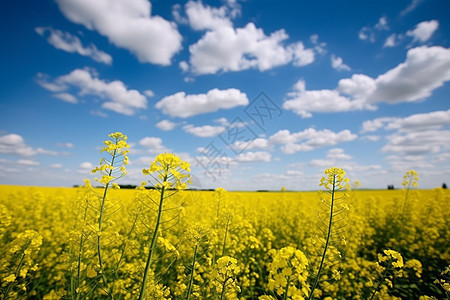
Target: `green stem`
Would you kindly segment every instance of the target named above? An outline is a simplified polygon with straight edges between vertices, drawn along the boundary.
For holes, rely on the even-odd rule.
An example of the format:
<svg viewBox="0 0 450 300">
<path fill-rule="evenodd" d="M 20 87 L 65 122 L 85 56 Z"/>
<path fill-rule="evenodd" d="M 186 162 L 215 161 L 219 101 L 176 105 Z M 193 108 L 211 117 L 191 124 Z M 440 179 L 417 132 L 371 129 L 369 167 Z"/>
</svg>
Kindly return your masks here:
<svg viewBox="0 0 450 300">
<path fill-rule="evenodd" d="M 152 259 L 152 257 L 156 243 L 162 212 L 164 196 L 165 187 L 163 185 L 161 190 L 159 207 L 158 210 L 158 214 L 155 227 L 152 238 L 148 256 L 144 272 L 142 283 L 140 290 L 139 300 L 142 300 L 144 297 L 147 279 Z M 167 179 L 167 175 L 166 175 L 163 181 L 164 183 Z"/>
<path fill-rule="evenodd" d="M 371 296 L 369 300 L 372 300 L 373 298 L 380 288 L 382 283 L 383 283 L 384 280 L 386 275 L 387 275 L 388 269 L 386 268 L 379 282 L 378 283 L 378 284 Z"/>
<path fill-rule="evenodd" d="M 287 282 L 284 295 L 283 298 L 283 300 L 287 300 L 288 298 L 288 293 L 290 282 L 290 275 L 287 280 Z"/>
<path fill-rule="evenodd" d="M 196 244 L 194 251 L 194 255 L 192 263 L 192 267 L 191 271 L 189 284 L 188 287 L 187 296 L 186 300 L 189 300 L 190 296 L 192 290 L 193 280 L 195 269 L 196 258 L 198 249 L 198 244 Z"/>
<path fill-rule="evenodd" d="M 102 199 L 99 218 L 99 227 L 97 237 L 97 250 L 100 269 L 100 271 L 102 278 L 103 283 L 107 293 L 108 293 L 109 298 L 113 299 L 112 295 L 108 290 L 107 279 L 104 270 L 102 255 L 101 242 L 102 223 L 103 217 L 104 208 L 106 200 L 106 197 L 108 189 L 110 182 L 108 182 L 105 186 L 105 187 Z M 111 164 L 111 168 L 108 175 L 111 176 L 112 174 L 114 164 L 114 160 L 116 155 L 116 150 L 114 150 L 112 157 Z"/>
<path fill-rule="evenodd" d="M 225 295 L 225 292 L 226 288 L 225 290 L 226 286 L 226 282 L 231 278 L 226 278 L 224 282 L 223 283 L 221 295 L 220 300 L 223 300 Z"/>
<path fill-rule="evenodd" d="M 410 178 L 408 186 L 406 190 L 405 198 L 403 207 L 401 216 L 400 221 L 401 225 L 403 222 L 403 221 L 406 210 L 407 201 L 410 188 L 412 179 Z M 400 226 L 404 227 L 402 225 Z"/>
<path fill-rule="evenodd" d="M 228 230 L 229 224 L 230 223 L 228 219 L 227 222 L 225 232 L 223 244 L 222 251 L 222 256 L 224 256 L 225 255 L 226 245 L 227 234 Z"/>
<path fill-rule="evenodd" d="M 24 248 L 24 252 L 23 252 L 18 265 L 14 273 L 16 278 L 19 276 L 19 272 L 23 262 L 25 255 L 25 251 L 28 246 L 28 245 Z M 9 298 L 8 295 L 11 289 L 12 283 L 13 282 L 9 282 L 7 288 L 5 294 L 4 293 L 5 300 Z"/>
<path fill-rule="evenodd" d="M 84 229 L 82 229 L 80 239 L 78 255 L 77 275 L 77 285 L 75 289 L 75 293 L 77 295 L 77 299 L 79 299 L 79 294 L 76 290 L 76 289 L 80 287 L 80 286 L 81 265 L 82 249 L 84 242 L 84 238 L 83 240 L 84 233 Z M 86 205 L 83 218 L 83 227 L 86 220 L 87 213 L 88 207 L 88 205 Z"/>
<path fill-rule="evenodd" d="M 331 200 L 330 217 L 329 221 L 327 237 L 319 268 L 313 287 L 308 298 L 308 300 L 314 299 L 313 298 L 313 293 L 317 286 L 319 281 L 321 272 L 324 264 L 326 254 L 331 234 L 332 221 L 333 217 L 333 210 L 335 197 L 335 193 L 336 175 L 334 175 L 333 180 L 333 182 L 331 194 L 332 199 Z"/>
</svg>

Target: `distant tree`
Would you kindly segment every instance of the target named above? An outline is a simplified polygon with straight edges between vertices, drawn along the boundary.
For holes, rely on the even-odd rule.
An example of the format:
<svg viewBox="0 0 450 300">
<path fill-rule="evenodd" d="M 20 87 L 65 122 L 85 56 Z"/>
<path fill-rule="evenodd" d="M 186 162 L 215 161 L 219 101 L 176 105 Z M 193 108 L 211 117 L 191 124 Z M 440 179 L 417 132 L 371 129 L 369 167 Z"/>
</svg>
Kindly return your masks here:
<svg viewBox="0 0 450 300">
<path fill-rule="evenodd" d="M 443 183 L 442 186 L 443 189 L 447 189 L 447 187 L 446 183 Z"/>
</svg>

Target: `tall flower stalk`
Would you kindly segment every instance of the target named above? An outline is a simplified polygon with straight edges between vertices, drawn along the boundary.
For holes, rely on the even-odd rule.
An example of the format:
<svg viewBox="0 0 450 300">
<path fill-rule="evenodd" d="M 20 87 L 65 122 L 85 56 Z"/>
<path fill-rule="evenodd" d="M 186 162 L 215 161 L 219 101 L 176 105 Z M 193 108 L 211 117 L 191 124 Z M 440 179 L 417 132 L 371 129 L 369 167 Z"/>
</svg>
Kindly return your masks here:
<svg viewBox="0 0 450 300">
<path fill-rule="evenodd" d="M 349 179 L 345 177 L 345 172 L 343 169 L 333 167 L 325 170 L 325 176 L 323 176 L 319 185 L 324 187 L 328 196 L 328 197 L 322 199 L 323 204 L 329 209 L 329 217 L 328 224 L 325 223 L 326 231 L 325 243 L 316 277 L 309 295 L 308 299 L 313 299 L 313 295 L 320 279 L 321 273 L 324 267 L 327 251 L 331 243 L 332 231 L 333 223 L 335 222 L 333 218 L 337 215 L 342 213 L 346 208 L 346 206 L 342 205 L 342 201 L 339 202 L 339 207 L 337 207 L 337 201 L 342 200 L 348 197 L 346 193 L 341 196 L 337 196 L 337 192 L 343 192 L 349 189 Z M 324 220 L 320 219 L 323 224 Z"/>
<path fill-rule="evenodd" d="M 119 132 L 109 134 L 109 139 L 103 142 L 105 144 L 101 150 L 101 153 L 105 152 L 108 154 L 100 160 L 99 166 L 92 170 L 92 173 L 98 173 L 103 176 L 99 179 L 94 179 L 103 185 L 103 191 L 100 203 L 100 207 L 98 216 L 97 247 L 97 254 L 99 265 L 99 272 L 102 278 L 103 284 L 106 292 L 111 300 L 113 296 L 108 286 L 107 278 L 105 272 L 105 268 L 102 247 L 102 240 L 103 220 L 106 208 L 107 194 L 111 186 L 114 188 L 119 188 L 115 181 L 126 175 L 125 165 L 127 165 L 129 161 L 127 154 L 129 146 L 126 141 L 127 140 L 127 136 Z"/>
<path fill-rule="evenodd" d="M 410 170 L 409 172 L 408 170 L 404 176 L 402 184 L 405 189 L 406 189 L 404 202 L 402 211 L 400 219 L 400 224 L 403 224 L 404 217 L 405 217 L 408 200 L 409 195 L 411 187 L 417 187 L 418 185 L 418 174 L 415 170 Z"/>
<path fill-rule="evenodd" d="M 164 153 L 157 156 L 154 162 L 152 162 L 150 168 L 142 170 L 143 174 L 151 176 L 156 183 L 155 187 L 157 192 L 159 193 L 159 197 L 156 222 L 151 239 L 149 251 L 141 285 L 139 296 L 139 300 L 144 299 L 146 290 L 146 286 L 152 260 L 155 249 L 164 210 L 164 203 L 166 199 L 172 196 L 179 191 L 187 188 L 187 183 L 190 183 L 190 175 L 186 173 L 190 171 L 190 164 L 181 160 L 178 156 L 170 153 Z"/>
</svg>

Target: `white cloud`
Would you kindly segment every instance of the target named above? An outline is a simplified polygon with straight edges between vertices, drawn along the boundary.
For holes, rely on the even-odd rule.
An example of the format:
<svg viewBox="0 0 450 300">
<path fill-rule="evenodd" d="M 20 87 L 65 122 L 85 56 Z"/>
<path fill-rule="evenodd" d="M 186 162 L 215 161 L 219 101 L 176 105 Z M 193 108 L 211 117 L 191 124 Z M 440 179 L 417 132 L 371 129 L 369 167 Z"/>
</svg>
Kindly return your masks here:
<svg viewBox="0 0 450 300">
<path fill-rule="evenodd" d="M 72 22 L 83 25 L 90 30 L 95 30 L 102 35 L 107 37 L 110 42 L 118 47 L 127 49 L 136 56 L 140 62 L 145 62 L 163 65 L 169 65 L 174 54 L 178 52 L 181 48 L 182 37 L 178 31 L 175 24 L 166 20 L 159 16 L 151 16 L 151 3 L 146 0 L 120 0 L 114 1 L 108 0 L 88 1 L 84 0 L 80 1 L 74 1 L 56 0 L 61 12 Z"/>
<path fill-rule="evenodd" d="M 337 70 L 345 70 L 349 71 L 350 69 L 351 68 L 347 65 L 343 63 L 343 59 L 340 57 L 338 57 L 333 54 L 331 58 L 331 63 L 333 68 Z"/>
<path fill-rule="evenodd" d="M 69 142 L 65 143 L 57 143 L 57 146 L 65 148 L 74 148 L 74 144 Z"/>
<path fill-rule="evenodd" d="M 342 112 L 356 110 L 371 109 L 371 107 L 361 100 L 352 100 L 344 96 L 340 95 L 339 91 L 335 90 L 313 90 L 309 91 L 305 89 L 305 84 L 303 80 L 300 80 L 294 87 L 294 91 L 288 94 L 288 99 L 283 104 L 284 109 L 290 110 L 304 118 L 307 118 L 312 116 L 311 112 L 331 113 L 332 112 Z"/>
<path fill-rule="evenodd" d="M 30 157 L 38 154 L 55 155 L 60 155 L 60 153 L 54 151 L 46 150 L 42 148 L 33 148 L 25 143 L 23 137 L 17 134 L 12 133 L 0 136 L 0 154 L 7 154 L 24 157 Z"/>
<path fill-rule="evenodd" d="M 284 46 L 283 43 L 289 37 L 283 29 L 273 32 L 270 36 L 266 36 L 262 29 L 258 28 L 252 23 L 248 23 L 245 27 L 235 29 L 230 26 L 224 26 L 217 28 L 213 31 L 209 31 L 196 43 L 190 46 L 189 50 L 191 54 L 190 61 L 193 72 L 200 74 L 211 74 L 221 71 L 239 71 L 254 68 L 264 71 L 278 66 L 285 65 L 291 62 L 297 66 L 303 66 L 314 62 L 314 51 L 311 49 L 305 49 L 303 43 L 299 42 Z"/>
<path fill-rule="evenodd" d="M 375 36 L 376 31 L 389 30 L 387 19 L 385 16 L 379 18 L 378 22 L 373 27 L 371 26 L 366 26 L 360 29 L 358 33 L 358 38 L 361 40 L 367 41 L 373 43 L 374 43 L 376 39 Z"/>
<path fill-rule="evenodd" d="M 361 140 L 365 140 L 374 142 L 380 140 L 380 136 L 374 135 L 365 135 L 360 137 Z"/>
<path fill-rule="evenodd" d="M 170 131 L 174 129 L 178 124 L 170 121 L 168 120 L 163 120 L 159 122 L 155 125 L 155 126 L 161 130 L 166 131 Z"/>
<path fill-rule="evenodd" d="M 78 99 L 74 96 L 72 94 L 66 93 L 56 93 L 52 95 L 54 97 L 68 103 L 76 104 L 78 103 Z"/>
<path fill-rule="evenodd" d="M 426 113 L 416 114 L 403 118 L 398 118 L 393 120 L 387 125 L 386 130 L 397 129 L 405 131 L 416 130 L 420 130 L 439 129 L 445 126 L 450 125 L 450 110 L 445 111 L 437 111 Z"/>
<path fill-rule="evenodd" d="M 40 163 L 36 161 L 23 159 L 21 159 L 17 161 L 18 164 L 26 166 L 35 166 L 40 165 Z"/>
<path fill-rule="evenodd" d="M 319 38 L 318 34 L 314 34 L 310 36 L 310 39 L 311 43 L 315 45 L 314 48 L 315 51 L 319 54 L 324 54 L 327 52 L 326 47 L 327 44 L 324 42 L 319 42 Z"/>
<path fill-rule="evenodd" d="M 408 50 L 406 61 L 374 79 L 364 74 L 355 74 L 350 78 L 341 79 L 338 83 L 338 87 L 333 90 L 306 90 L 304 80 L 300 80 L 295 84 L 293 92 L 287 94 L 287 100 L 283 103 L 283 108 L 290 110 L 303 117 L 311 117 L 312 112 L 339 112 L 359 110 L 374 110 L 378 107 L 373 104 L 383 102 L 393 104 L 403 102 L 420 101 L 430 96 L 434 90 L 444 85 L 445 82 L 450 81 L 450 50 L 439 46 L 431 47 L 422 46 Z"/>
<path fill-rule="evenodd" d="M 79 167 L 81 169 L 86 170 L 90 170 L 94 168 L 94 165 L 90 162 L 84 162 L 80 164 Z"/>
<path fill-rule="evenodd" d="M 180 69 L 184 72 L 187 72 L 189 69 L 189 64 L 185 61 L 180 61 L 179 64 Z"/>
<path fill-rule="evenodd" d="M 403 16 L 407 14 L 417 8 L 417 6 L 424 0 L 412 0 L 410 5 L 407 6 L 400 14 L 400 16 Z"/>
<path fill-rule="evenodd" d="M 63 165 L 59 163 L 53 163 L 55 164 L 51 164 L 50 167 L 58 169 L 63 167 Z"/>
<path fill-rule="evenodd" d="M 223 126 L 228 126 L 229 124 L 228 120 L 225 117 L 221 117 L 223 118 L 220 118 L 213 121 Z"/>
<path fill-rule="evenodd" d="M 344 142 L 354 141 L 358 136 L 346 129 L 336 133 L 327 129 L 319 131 L 313 128 L 309 128 L 293 134 L 288 130 L 280 130 L 269 138 L 269 141 L 273 144 L 279 144 L 283 145 L 281 149 L 284 153 L 290 154 L 302 151 L 311 151 L 321 147 L 332 146 Z"/>
<path fill-rule="evenodd" d="M 231 88 L 224 90 L 214 89 L 209 91 L 205 94 L 186 95 L 185 92 L 181 92 L 165 97 L 156 103 L 155 107 L 162 110 L 164 114 L 167 114 L 173 117 L 178 117 L 185 118 L 201 114 L 218 111 L 220 109 L 229 109 L 238 106 L 246 106 L 249 102 L 246 94 L 237 89 Z"/>
<path fill-rule="evenodd" d="M 155 95 L 153 91 L 151 90 L 145 90 L 144 93 L 146 96 L 150 98 L 154 96 Z"/>
<path fill-rule="evenodd" d="M 421 130 L 440 129 L 444 126 L 450 125 L 450 110 L 445 111 L 436 111 L 427 113 L 415 114 L 409 116 L 404 118 L 383 117 L 370 120 L 363 122 L 361 132 L 372 132 L 382 128 L 386 130 L 417 131 Z"/>
<path fill-rule="evenodd" d="M 386 117 L 382 117 L 384 118 L 377 118 L 372 120 L 368 120 L 363 122 L 361 131 L 362 133 L 369 132 L 373 132 L 386 126 L 386 124 L 387 124 L 399 118 Z"/>
<path fill-rule="evenodd" d="M 112 110 L 118 113 L 128 115 L 130 116 L 135 114 L 136 110 L 141 109 L 145 109 L 147 106 L 147 98 L 137 90 L 128 90 L 124 83 L 118 80 L 107 82 L 98 78 L 94 71 L 85 69 L 77 69 L 68 74 L 61 76 L 56 79 L 52 83 L 48 83 L 45 75 L 38 74 L 38 83 L 46 89 L 54 92 L 67 90 L 71 86 L 79 89 L 78 95 L 80 96 L 91 95 L 99 97 L 106 100 L 106 101 L 102 103 L 102 108 Z M 71 98 L 70 96 L 64 96 L 65 100 L 70 102 Z M 61 99 L 61 93 L 54 95 Z"/>
<path fill-rule="evenodd" d="M 184 131 L 189 133 L 198 137 L 211 137 L 215 136 L 219 134 L 225 130 L 225 127 L 221 126 L 215 126 L 207 125 L 195 127 L 193 125 L 189 124 L 182 127 Z"/>
<path fill-rule="evenodd" d="M 361 40 L 366 40 L 372 42 L 372 43 L 375 42 L 375 36 L 372 29 L 368 27 L 362 27 L 358 33 L 358 38 Z"/>
<path fill-rule="evenodd" d="M 440 23 L 436 20 L 431 20 L 429 21 L 424 21 L 416 25 L 415 29 L 413 30 L 407 31 L 406 35 L 409 36 L 413 37 L 413 42 L 418 42 L 423 43 L 430 39 L 434 32 L 438 29 Z"/>
<path fill-rule="evenodd" d="M 334 149 L 330 149 L 327 153 L 327 158 L 330 159 L 337 161 L 342 160 L 351 160 L 352 158 L 353 157 L 349 155 L 344 153 L 344 150 L 340 148 L 332 148 Z"/>
<path fill-rule="evenodd" d="M 343 94 L 351 96 L 355 99 L 359 99 L 365 101 L 363 100 L 376 90 L 376 83 L 374 79 L 370 77 L 363 74 L 354 74 L 351 78 L 347 78 L 339 80 L 337 90 Z"/>
<path fill-rule="evenodd" d="M 398 44 L 398 40 L 401 36 L 394 33 L 387 38 L 383 46 L 384 47 L 394 47 Z"/>
<path fill-rule="evenodd" d="M 380 18 L 378 22 L 375 26 L 375 29 L 380 30 L 389 30 L 388 21 L 387 22 L 387 17 L 384 16 Z"/>
<path fill-rule="evenodd" d="M 48 31 L 50 34 L 47 39 L 48 42 L 56 48 L 70 53 L 77 53 L 83 56 L 87 56 L 98 62 L 110 65 L 112 62 L 112 57 L 108 54 L 102 51 L 98 50 L 96 46 L 92 44 L 86 47 L 83 46 L 80 40 L 77 36 L 74 36 L 67 32 L 63 32 L 59 30 L 55 30 L 50 27 L 36 27 L 35 30 L 38 34 L 44 37 Z"/>
<path fill-rule="evenodd" d="M 192 29 L 197 30 L 212 30 L 217 29 L 224 26 L 231 27 L 232 25 L 228 15 L 228 9 L 226 6 L 222 6 L 219 8 L 215 8 L 205 5 L 200 1 L 197 2 L 193 1 L 189 1 L 185 6 L 185 8 L 189 23 Z"/>
<path fill-rule="evenodd" d="M 239 162 L 270 162 L 271 160 L 271 154 L 268 152 L 247 152 L 243 153 L 240 153 L 240 154 L 236 156 L 235 160 Z"/>
<path fill-rule="evenodd" d="M 139 141 L 139 145 L 145 147 L 149 153 L 154 154 L 158 154 L 169 151 L 162 143 L 162 139 L 158 137 L 144 137 Z"/>
<path fill-rule="evenodd" d="M 427 130 L 423 131 L 399 132 L 387 137 L 388 143 L 382 149 L 383 152 L 390 152 L 399 153 L 403 155 L 420 155 L 432 153 L 437 153 L 450 150 L 450 145 L 448 142 L 450 139 L 450 131 L 446 130 Z"/>
<path fill-rule="evenodd" d="M 442 86 L 445 82 L 450 80 L 450 50 L 439 46 L 431 47 L 422 46 L 408 50 L 406 61 L 400 64 L 396 67 L 377 77 L 375 81 L 376 85 L 375 91 L 368 97 L 368 101 L 372 103 L 381 102 L 394 103 L 418 101 L 430 96 L 433 90 Z"/>
<path fill-rule="evenodd" d="M 268 139 L 262 138 L 257 138 L 247 142 L 243 141 L 238 141 L 231 145 L 231 148 L 238 150 L 242 150 L 261 149 L 268 149 L 272 146 L 271 145 Z"/>
<path fill-rule="evenodd" d="M 304 174 L 304 172 L 296 170 L 287 170 L 286 173 L 287 176 L 303 176 Z"/>
</svg>

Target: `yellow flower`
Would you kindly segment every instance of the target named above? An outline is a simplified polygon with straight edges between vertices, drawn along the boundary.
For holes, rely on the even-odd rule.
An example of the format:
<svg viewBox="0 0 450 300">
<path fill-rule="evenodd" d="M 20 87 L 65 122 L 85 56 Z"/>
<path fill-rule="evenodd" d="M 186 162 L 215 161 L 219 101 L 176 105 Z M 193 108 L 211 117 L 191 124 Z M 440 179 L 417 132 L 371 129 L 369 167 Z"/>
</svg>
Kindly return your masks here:
<svg viewBox="0 0 450 300">
<path fill-rule="evenodd" d="M 14 282 L 16 278 L 17 277 L 13 274 L 10 275 L 2 279 L 6 282 Z"/>
<path fill-rule="evenodd" d="M 175 187 L 177 189 L 187 189 L 187 183 L 190 183 L 191 175 L 184 173 L 190 171 L 189 163 L 183 161 L 177 156 L 171 153 L 162 153 L 157 156 L 148 169 L 143 169 L 142 172 L 145 175 L 150 175 L 156 172 L 158 175 L 152 177 L 157 181 L 156 186 L 157 188 L 161 189 L 162 187 L 169 188 Z"/>
<path fill-rule="evenodd" d="M 321 180 L 319 186 L 324 186 L 325 189 L 330 190 L 334 189 L 335 190 L 347 190 L 350 188 L 349 185 L 349 179 L 345 177 L 345 172 L 342 168 L 338 168 L 332 167 L 330 168 L 325 170 L 325 175 Z"/>
</svg>

